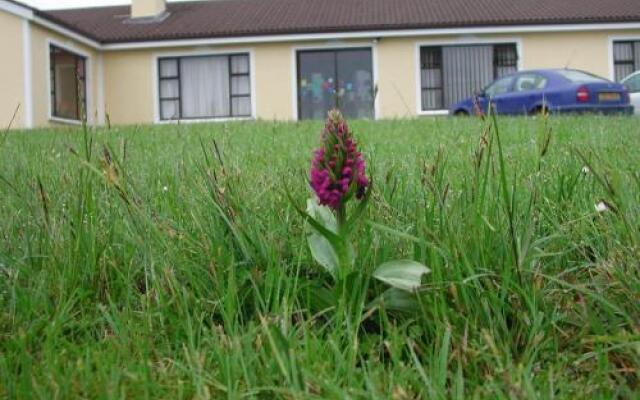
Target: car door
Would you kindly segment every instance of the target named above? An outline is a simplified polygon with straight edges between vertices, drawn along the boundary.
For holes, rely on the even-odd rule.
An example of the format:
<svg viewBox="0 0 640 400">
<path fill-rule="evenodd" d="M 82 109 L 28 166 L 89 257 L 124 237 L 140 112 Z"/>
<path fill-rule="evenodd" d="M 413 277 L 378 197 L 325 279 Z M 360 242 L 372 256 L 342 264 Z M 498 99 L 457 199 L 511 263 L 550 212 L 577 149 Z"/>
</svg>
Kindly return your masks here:
<svg viewBox="0 0 640 400">
<path fill-rule="evenodd" d="M 547 86 L 548 79 L 542 75 L 537 73 L 524 73 L 515 77 L 512 94 L 509 104 L 510 107 L 514 113 L 526 114 L 537 108 L 543 106 L 544 98 L 544 91 Z"/>
<path fill-rule="evenodd" d="M 635 73 L 637 74 L 633 75 L 626 80 L 622 82 L 627 88 L 629 90 L 631 103 L 634 106 L 636 115 L 640 115 L 640 73 Z"/>
<path fill-rule="evenodd" d="M 482 109 L 487 110 L 486 102 L 489 101 L 494 105 L 495 109 L 498 114 L 506 114 L 511 113 L 510 109 L 509 100 L 512 91 L 513 81 L 514 79 L 512 75 L 504 78 L 499 79 L 485 89 L 481 101 Z"/>
</svg>

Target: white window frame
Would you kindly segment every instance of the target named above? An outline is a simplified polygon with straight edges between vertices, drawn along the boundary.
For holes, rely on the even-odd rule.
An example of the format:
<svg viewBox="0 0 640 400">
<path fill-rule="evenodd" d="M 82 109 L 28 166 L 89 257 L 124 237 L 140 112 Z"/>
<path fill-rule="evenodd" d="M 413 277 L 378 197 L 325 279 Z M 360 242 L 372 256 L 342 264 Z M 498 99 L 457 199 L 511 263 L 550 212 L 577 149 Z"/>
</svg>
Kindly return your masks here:
<svg viewBox="0 0 640 400">
<path fill-rule="evenodd" d="M 370 41 L 348 42 L 343 42 L 339 40 L 335 40 L 324 43 L 296 46 L 292 46 L 291 51 L 291 71 L 292 93 L 292 115 L 294 121 L 299 121 L 298 104 L 298 83 L 297 79 L 298 75 L 297 56 L 299 51 L 328 50 L 350 49 L 355 48 L 370 49 L 372 57 L 372 81 L 375 88 L 378 84 L 378 59 L 377 40 Z M 380 119 L 379 105 L 380 97 L 378 92 L 374 100 L 374 120 Z"/>
<path fill-rule="evenodd" d="M 213 50 L 205 49 L 189 51 L 158 52 L 153 54 L 151 65 L 153 82 L 154 120 L 154 124 L 184 124 L 210 122 L 248 121 L 257 119 L 256 110 L 257 103 L 256 98 L 255 59 L 254 48 L 230 48 L 228 49 L 219 49 Z M 160 112 L 159 73 L 159 60 L 165 58 L 175 58 L 195 56 L 221 56 L 248 55 L 249 59 L 249 73 L 251 96 L 250 98 L 251 110 L 250 116 L 240 117 L 206 118 L 190 119 L 182 119 L 162 120 Z"/>
<path fill-rule="evenodd" d="M 470 37 L 462 37 L 462 38 L 451 40 L 424 40 L 415 42 L 415 58 L 414 62 L 416 85 L 415 99 L 416 101 L 416 112 L 418 116 L 428 116 L 449 115 L 448 109 L 434 110 L 422 110 L 422 88 L 421 65 L 421 47 L 440 46 L 481 45 L 493 44 L 497 45 L 504 44 L 515 44 L 518 58 L 517 67 L 518 72 L 523 71 L 523 46 L 521 37 L 488 37 L 484 38 Z"/>
<path fill-rule="evenodd" d="M 51 57 L 50 52 L 51 46 L 57 47 L 84 58 L 85 60 L 85 74 L 84 78 L 85 88 L 85 98 L 86 102 L 85 109 L 86 118 L 89 125 L 93 124 L 93 99 L 92 92 L 93 88 L 92 75 L 93 61 L 91 55 L 87 52 L 68 42 L 64 42 L 48 37 L 45 41 L 45 56 L 47 101 L 47 116 L 49 121 L 59 123 L 73 125 L 81 125 L 83 120 L 79 120 L 58 117 L 53 115 L 51 93 Z"/>
<path fill-rule="evenodd" d="M 621 41 L 640 41 L 640 35 L 622 35 L 620 36 L 609 36 L 608 41 L 608 60 L 609 78 L 611 81 L 615 81 L 615 72 L 614 49 L 614 43 Z"/>
</svg>

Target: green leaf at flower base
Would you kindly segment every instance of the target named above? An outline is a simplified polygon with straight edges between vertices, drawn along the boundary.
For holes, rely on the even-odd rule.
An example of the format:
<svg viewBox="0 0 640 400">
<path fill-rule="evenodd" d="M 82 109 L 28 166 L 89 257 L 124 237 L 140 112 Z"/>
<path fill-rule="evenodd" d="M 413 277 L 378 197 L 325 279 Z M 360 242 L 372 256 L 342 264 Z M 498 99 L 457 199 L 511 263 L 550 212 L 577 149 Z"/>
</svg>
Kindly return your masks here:
<svg viewBox="0 0 640 400">
<path fill-rule="evenodd" d="M 311 224 L 307 223 L 305 227 L 308 244 L 313 258 L 324 268 L 335 277 L 339 266 L 339 259 L 336 251 L 329 240 Z M 314 198 L 307 201 L 307 214 L 326 229 L 333 233 L 337 233 L 337 224 L 335 216 L 328 208 L 319 205 Z"/>
<path fill-rule="evenodd" d="M 383 303 L 385 309 L 403 313 L 414 313 L 420 310 L 420 304 L 415 293 L 410 293 L 406 291 L 394 288 L 390 288 L 382 294 L 380 302 Z"/>
<path fill-rule="evenodd" d="M 307 241 L 312 255 L 316 262 L 324 268 L 330 273 L 335 276 L 336 272 L 339 267 L 339 259 L 328 240 L 322 236 L 314 229 L 309 225 L 307 225 Z"/>
<path fill-rule="evenodd" d="M 336 217 L 335 216 L 328 207 L 322 206 L 318 204 L 317 200 L 311 198 L 307 200 L 307 208 L 306 210 L 307 214 L 323 225 L 327 229 L 337 234 L 338 233 Z"/>
<path fill-rule="evenodd" d="M 417 290 L 421 285 L 422 276 L 430 272 L 428 268 L 422 264 L 412 260 L 396 260 L 382 264 L 374 271 L 373 276 L 377 279 L 395 288 L 410 292 Z"/>
</svg>

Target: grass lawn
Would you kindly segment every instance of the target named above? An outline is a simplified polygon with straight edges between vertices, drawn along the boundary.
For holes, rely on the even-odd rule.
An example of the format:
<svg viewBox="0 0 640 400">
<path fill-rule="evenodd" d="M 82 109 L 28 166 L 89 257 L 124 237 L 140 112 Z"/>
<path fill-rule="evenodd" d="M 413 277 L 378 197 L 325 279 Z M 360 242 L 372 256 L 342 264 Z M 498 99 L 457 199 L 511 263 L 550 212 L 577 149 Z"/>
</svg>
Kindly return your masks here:
<svg viewBox="0 0 640 400">
<path fill-rule="evenodd" d="M 97 129 L 84 134 L 81 128 L 3 134 L 0 138 L 0 398 L 97 398 L 414 399 L 637 398 L 640 382 L 640 120 L 628 117 L 605 118 L 593 116 L 544 119 L 499 119 L 499 137 L 481 119 L 433 119 L 351 123 L 375 185 L 366 217 L 355 230 L 356 268 L 345 291 L 333 291 L 333 278 L 315 263 L 307 246 L 303 220 L 285 196 L 285 185 L 301 208 L 312 194 L 306 181 L 313 148 L 318 145 L 321 123 L 243 123 Z M 415 299 L 419 307 L 401 313 L 376 300 L 384 285 L 369 278 L 375 266 L 394 257 L 418 260 L 431 269 Z M 345 315 L 331 306 L 336 296 L 347 305 Z"/>
</svg>

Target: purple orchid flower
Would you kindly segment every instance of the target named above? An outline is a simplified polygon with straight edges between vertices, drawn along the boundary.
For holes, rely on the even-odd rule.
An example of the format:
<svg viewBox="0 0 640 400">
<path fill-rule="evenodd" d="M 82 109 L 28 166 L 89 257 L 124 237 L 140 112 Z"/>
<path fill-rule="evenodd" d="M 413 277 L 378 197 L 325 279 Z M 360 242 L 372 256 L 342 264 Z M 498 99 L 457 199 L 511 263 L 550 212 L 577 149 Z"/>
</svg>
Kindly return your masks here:
<svg viewBox="0 0 640 400">
<path fill-rule="evenodd" d="M 315 151 L 310 174 L 311 185 L 317 196 L 321 205 L 327 206 L 335 210 L 339 209 L 355 195 L 360 201 L 365 195 L 366 190 L 370 183 L 365 171 L 365 162 L 361 153 L 357 151 L 357 145 L 341 112 L 335 109 L 329 112 L 327 121 L 321 137 L 322 146 Z"/>
</svg>

